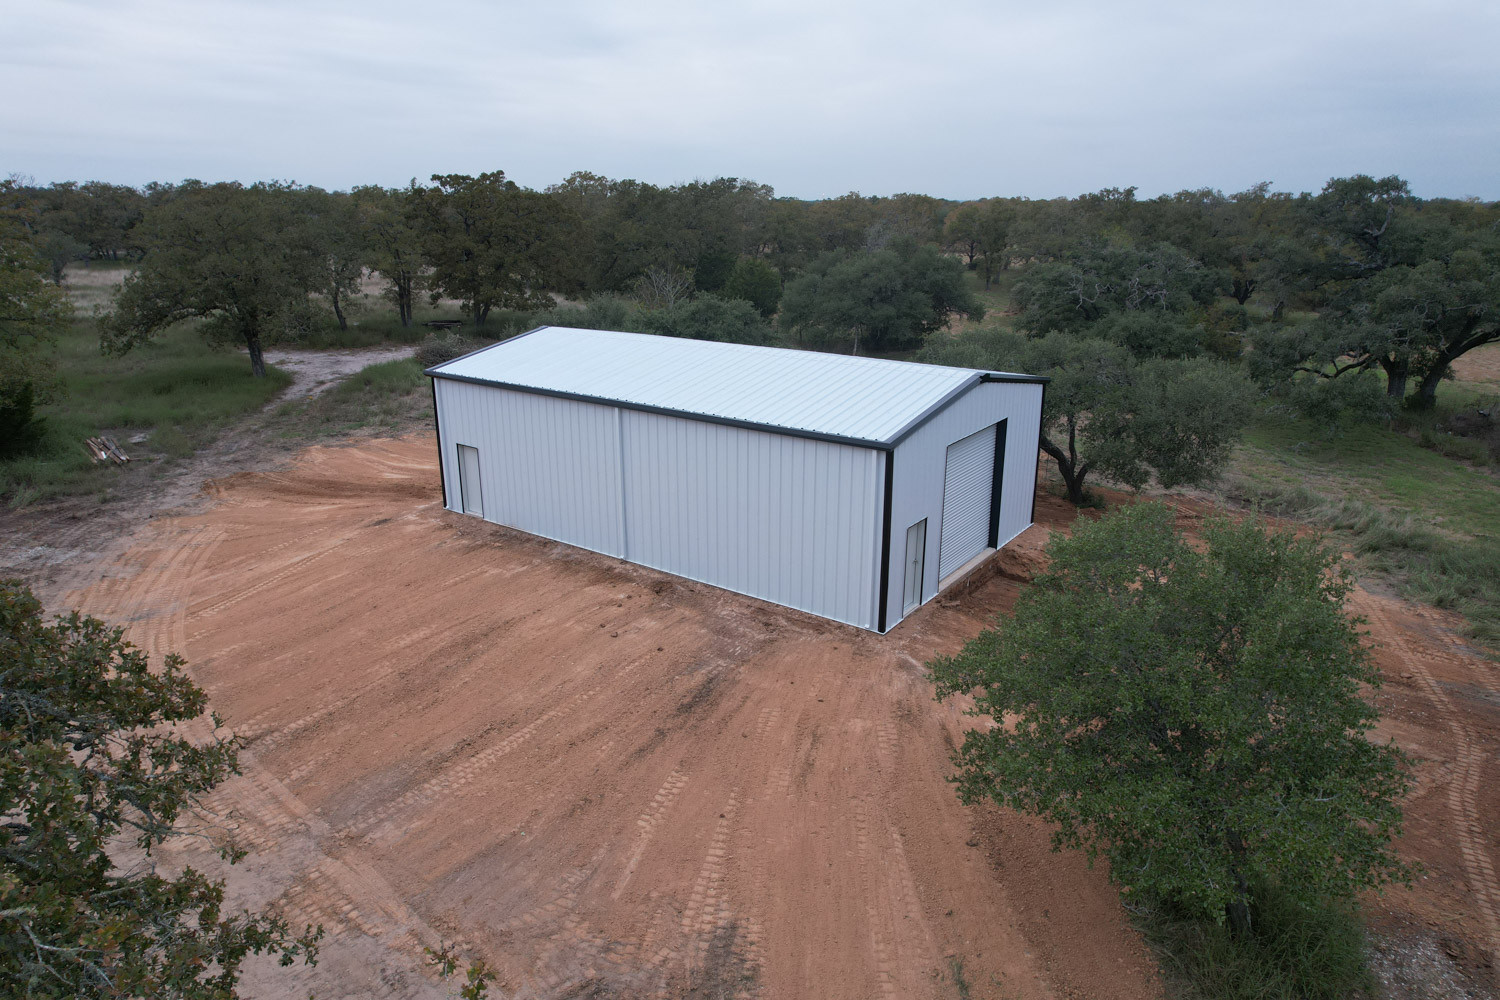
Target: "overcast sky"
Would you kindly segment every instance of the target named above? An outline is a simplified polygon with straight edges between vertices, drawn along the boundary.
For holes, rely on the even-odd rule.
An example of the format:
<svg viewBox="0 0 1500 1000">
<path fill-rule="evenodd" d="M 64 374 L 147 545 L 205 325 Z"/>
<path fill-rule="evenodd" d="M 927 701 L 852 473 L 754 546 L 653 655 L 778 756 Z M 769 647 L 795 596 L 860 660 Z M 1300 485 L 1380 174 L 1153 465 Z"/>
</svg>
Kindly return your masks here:
<svg viewBox="0 0 1500 1000">
<path fill-rule="evenodd" d="M 578 169 L 664 184 L 723 175 L 749 177 L 799 198 L 914 191 L 952 198 L 1073 195 L 1105 187 L 1135 185 L 1147 196 L 1196 186 L 1236 191 L 1267 179 L 1279 190 L 1315 190 L 1332 175 L 1398 173 L 1421 195 L 1500 197 L 1500 9 L 1494 2 L 1127 3 L 1117 0 L 774 2 L 399 2 L 322 3 L 317 0 L 0 0 L 8 41 L 0 61 L 0 172 L 56 180 L 286 179 L 331 188 L 500 169 L 523 185 L 541 188 Z"/>
</svg>

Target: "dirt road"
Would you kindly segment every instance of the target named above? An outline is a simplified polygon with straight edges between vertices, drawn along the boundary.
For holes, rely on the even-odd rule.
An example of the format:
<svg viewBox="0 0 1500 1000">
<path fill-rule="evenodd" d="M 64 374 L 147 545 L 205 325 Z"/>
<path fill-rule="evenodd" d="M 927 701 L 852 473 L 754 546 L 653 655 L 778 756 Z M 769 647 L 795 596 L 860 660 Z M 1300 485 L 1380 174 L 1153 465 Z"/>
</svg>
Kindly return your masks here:
<svg viewBox="0 0 1500 1000">
<path fill-rule="evenodd" d="M 316 970 L 256 970 L 250 996 L 437 996 L 442 990 L 421 967 L 421 948 L 448 939 L 497 966 L 508 996 L 936 997 L 957 995 L 955 972 L 983 995 L 1151 997 L 1153 969 L 1102 875 L 1073 856 L 1052 856 L 1040 825 L 959 806 L 943 777 L 959 717 L 933 701 L 919 663 L 975 633 L 985 613 L 1008 608 L 1017 584 L 997 578 L 954 607 L 932 606 L 885 639 L 512 532 L 437 507 L 431 439 L 309 451 L 292 471 L 231 476 L 207 513 L 158 521 L 73 601 L 121 623 L 150 651 L 183 650 L 217 710 L 249 739 L 246 775 L 214 795 L 213 810 L 255 852 L 231 873 L 236 897 L 327 926 L 331 936 Z M 209 866 L 208 853 L 186 846 L 172 859 Z"/>
<path fill-rule="evenodd" d="M 1020 583 L 996 577 L 957 600 L 930 605 L 883 638 L 448 513 L 437 505 L 431 436 L 400 441 L 309 450 L 287 471 L 239 473 L 217 483 L 206 511 L 147 524 L 116 557 L 89 564 L 63 602 L 128 625 L 133 639 L 155 654 L 182 650 L 217 711 L 249 740 L 245 775 L 214 793 L 212 812 L 254 852 L 228 873 L 234 899 L 326 926 L 330 936 L 316 969 L 253 968 L 246 995 L 261 997 L 445 996 L 424 965 L 421 949 L 447 940 L 498 968 L 506 997 L 1147 997 L 1157 994 L 1154 967 L 1103 876 L 1075 855 L 1051 855 L 1044 826 L 1010 813 L 960 807 L 943 778 L 963 717 L 932 700 L 919 664 L 957 646 L 1013 601 Z M 1487 996 L 1496 948 L 1496 757 L 1500 718 L 1494 665 L 1469 651 L 1441 615 L 1361 592 L 1389 684 L 1379 694 L 1388 732 L 1419 759 L 1403 852 L 1428 866 L 1417 887 L 1370 900 L 1380 945 L 1376 965 L 1396 996 Z M 185 840 L 167 858 L 214 870 L 212 854 Z M 1043 495 L 1037 520 L 1061 528 L 1072 519 L 1067 505 Z M 1022 562 L 1048 529 L 1038 526 L 1020 545 Z M 1202 507 L 1179 505 L 1190 527 Z"/>
<path fill-rule="evenodd" d="M 264 416 L 286 401 L 316 395 L 368 365 L 411 355 L 412 347 L 314 350 L 272 349 L 266 353 L 267 362 L 285 368 L 293 382 L 261 411 L 230 427 L 184 461 L 172 463 L 136 462 L 126 467 L 101 470 L 99 490 L 108 500 L 85 495 L 53 500 L 40 509 L 0 510 L 0 571 L 23 576 L 49 605 L 96 572 L 97 564 L 117 558 L 125 541 L 153 518 L 165 512 L 180 513 L 203 506 L 203 484 L 210 479 L 290 460 L 299 446 L 266 432 Z M 117 283 L 118 270 L 101 273 Z"/>
</svg>

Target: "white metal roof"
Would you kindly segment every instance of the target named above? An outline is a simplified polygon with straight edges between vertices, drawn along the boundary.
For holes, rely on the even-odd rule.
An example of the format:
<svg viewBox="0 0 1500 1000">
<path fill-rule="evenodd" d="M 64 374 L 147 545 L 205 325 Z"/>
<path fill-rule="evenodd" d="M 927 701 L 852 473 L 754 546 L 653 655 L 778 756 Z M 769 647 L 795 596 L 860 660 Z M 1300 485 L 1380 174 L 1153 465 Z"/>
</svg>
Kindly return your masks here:
<svg viewBox="0 0 1500 1000">
<path fill-rule="evenodd" d="M 822 437 L 888 444 L 936 407 L 987 373 L 973 370 L 873 358 L 600 330 L 544 327 L 427 370 L 432 375 L 659 410 Z M 1028 376 L 1007 376 L 1020 381 L 1046 381 Z"/>
</svg>

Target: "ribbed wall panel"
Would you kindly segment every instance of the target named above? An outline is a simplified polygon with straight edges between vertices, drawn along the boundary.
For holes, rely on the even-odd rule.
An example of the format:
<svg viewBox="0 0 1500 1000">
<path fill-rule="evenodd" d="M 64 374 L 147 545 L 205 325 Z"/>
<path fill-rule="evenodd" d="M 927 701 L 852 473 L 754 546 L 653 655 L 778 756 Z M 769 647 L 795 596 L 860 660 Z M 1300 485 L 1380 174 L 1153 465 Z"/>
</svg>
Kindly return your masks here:
<svg viewBox="0 0 1500 1000">
<path fill-rule="evenodd" d="M 861 627 L 874 628 L 881 490 L 878 453 L 872 450 L 624 409 L 626 528 L 629 560 Z"/>
<path fill-rule="evenodd" d="M 860 627 L 876 628 L 884 454 L 875 450 L 442 379 L 436 380 L 447 507 L 459 510 L 457 443 L 479 448 L 486 519 Z"/>
<path fill-rule="evenodd" d="M 894 458 L 890 551 L 892 555 L 887 591 L 887 628 L 902 619 L 903 555 L 907 528 L 921 519 L 928 519 L 923 601 L 936 596 L 940 575 L 938 548 L 940 538 L 947 447 L 1003 419 L 1008 420 L 1004 480 L 997 536 L 1002 546 L 1030 525 L 1036 472 L 1042 385 L 992 382 L 978 385 L 942 409 L 897 447 Z"/>
<path fill-rule="evenodd" d="M 448 508 L 460 509 L 456 444 L 469 445 L 479 449 L 485 519 L 620 557 L 625 552 L 620 534 L 619 449 L 614 408 L 440 379 L 436 381 Z"/>
</svg>

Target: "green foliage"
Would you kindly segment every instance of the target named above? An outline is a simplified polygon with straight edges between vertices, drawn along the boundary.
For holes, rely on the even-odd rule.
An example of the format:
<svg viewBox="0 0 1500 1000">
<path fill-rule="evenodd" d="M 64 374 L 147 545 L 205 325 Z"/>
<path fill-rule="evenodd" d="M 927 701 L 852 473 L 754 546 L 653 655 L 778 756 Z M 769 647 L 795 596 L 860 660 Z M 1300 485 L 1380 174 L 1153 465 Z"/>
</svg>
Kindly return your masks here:
<svg viewBox="0 0 1500 1000">
<path fill-rule="evenodd" d="M 45 265 L 35 239 L 20 218 L 0 214 L 0 459 L 33 452 L 39 445 L 43 429 L 41 419 L 35 415 L 34 407 L 57 398 L 62 386 L 49 352 L 72 310 L 61 289 L 46 280 Z M 0 197 L 15 196 L 15 184 L 10 180 L 0 182 Z"/>
<path fill-rule="evenodd" d="M 1088 328 L 1088 336 L 1110 341 L 1124 347 L 1137 358 L 1179 358 L 1196 357 L 1203 353 L 1208 334 L 1201 326 L 1192 325 L 1181 316 L 1157 311 L 1142 311 L 1136 310 L 1107 315 Z"/>
<path fill-rule="evenodd" d="M 751 303 L 740 299 L 725 299 L 701 293 L 694 298 L 680 301 L 665 309 L 642 311 L 639 321 L 644 332 L 661 335 L 748 344 L 763 344 L 771 339 L 772 329 Z"/>
<path fill-rule="evenodd" d="M 0 215 L 0 350 L 24 350 L 42 345 L 70 318 L 71 309 L 62 290 L 46 281 L 44 262 L 34 239 L 20 219 Z M 0 194 L 6 193 L 13 182 L 4 181 L 0 183 Z"/>
<path fill-rule="evenodd" d="M 1047 549 L 1052 563 L 1017 600 L 1012 619 L 931 664 L 940 697 L 977 689 L 976 711 L 994 724 L 969 731 L 957 756 L 959 794 L 966 803 L 986 799 L 1045 818 L 1055 826 L 1053 845 L 1104 854 L 1125 894 L 1165 901 L 1203 919 L 1232 918 L 1242 933 L 1250 929 L 1251 890 L 1273 888 L 1298 905 L 1316 905 L 1410 876 L 1388 845 L 1400 829 L 1399 801 L 1407 789 L 1403 756 L 1394 746 L 1367 739 L 1378 715 L 1360 693 L 1381 681 L 1342 605 L 1353 585 L 1335 553 L 1289 532 L 1269 532 L 1255 521 L 1212 520 L 1205 525 L 1201 550 L 1175 530 L 1171 507 L 1141 503 L 1075 526 L 1073 537 L 1055 536 Z"/>
<path fill-rule="evenodd" d="M 728 249 L 718 248 L 700 253 L 693 268 L 694 286 L 698 292 L 715 293 L 721 292 L 731 275 L 739 256 Z"/>
<path fill-rule="evenodd" d="M 481 958 L 465 967 L 464 981 L 457 994 L 462 1000 L 485 1000 L 488 996 L 489 985 L 495 978 L 495 974 Z M 445 943 L 436 949 L 429 947 L 424 950 L 430 964 L 444 980 L 450 979 L 463 963 L 454 945 Z"/>
<path fill-rule="evenodd" d="M 423 375 L 423 363 L 415 358 L 404 358 L 369 365 L 319 395 L 282 403 L 271 416 L 270 428 L 281 437 L 293 439 L 310 438 L 361 431 L 388 434 L 403 433 L 419 422 L 430 424 L 432 399 L 429 379 Z"/>
<path fill-rule="evenodd" d="M 12 458 L 34 452 L 40 444 L 44 430 L 44 420 L 35 414 L 32 384 L 28 382 L 20 385 L 18 389 L 0 394 L 0 459 Z"/>
<path fill-rule="evenodd" d="M 1036 335 L 1054 331 L 1078 333 L 1110 315 L 1129 311 L 1181 316 L 1194 313 L 1213 301 L 1226 283 L 1224 273 L 1207 267 L 1185 250 L 1163 242 L 1144 250 L 1095 242 L 1085 244 L 1069 253 L 1068 260 L 1034 265 L 1016 285 L 1013 296 L 1020 315 L 1017 326 Z"/>
<path fill-rule="evenodd" d="M 804 273 L 787 284 L 782 302 L 781 328 L 822 347 L 851 344 L 856 354 L 862 345 L 868 353 L 919 347 L 926 335 L 942 327 L 956 314 L 978 319 L 984 310 L 964 283 L 962 265 L 933 248 L 902 240 L 888 249 L 863 253 L 831 252 L 817 258 Z"/>
<path fill-rule="evenodd" d="M 927 348 L 918 358 L 926 362 L 1043 375 L 1051 379 L 1043 401 L 1041 449 L 1056 462 L 1072 504 L 1085 505 L 1085 481 L 1092 472 L 1102 473 L 1136 490 L 1154 481 L 1165 487 L 1206 484 L 1220 474 L 1251 415 L 1250 387 L 1235 369 L 1211 359 L 1136 359 L 1126 348 L 1110 342 L 1056 334 L 1038 339 L 983 328 Z"/>
<path fill-rule="evenodd" d="M 722 297 L 730 299 L 738 299 L 750 302 L 764 318 L 769 319 L 774 316 L 780 303 L 782 292 L 781 276 L 769 262 L 757 257 L 742 256 L 736 262 L 722 290 Z"/>
<path fill-rule="evenodd" d="M 1396 416 L 1396 404 L 1388 397 L 1377 374 L 1356 372 L 1339 379 L 1324 379 L 1305 376 L 1274 386 L 1275 397 L 1295 415 L 1325 428 L 1330 436 L 1354 425 L 1387 424 Z"/>
<path fill-rule="evenodd" d="M 1222 925 L 1206 922 L 1167 904 L 1135 909 L 1137 923 L 1156 952 L 1163 972 L 1175 988 L 1170 994 L 1188 1000 L 1345 1000 L 1371 990 L 1375 982 L 1366 964 L 1366 938 L 1356 907 L 1344 901 L 1305 905 L 1278 891 L 1265 890 L 1252 893 L 1252 932 L 1238 936 Z"/>
<path fill-rule="evenodd" d="M 575 221 L 562 202 L 509 181 L 501 170 L 477 175 L 432 175 L 433 187 L 421 189 L 414 195 L 422 220 L 426 260 L 432 265 L 431 284 L 438 292 L 459 300 L 475 324 L 482 326 L 493 308 L 538 309 L 552 304 L 548 291 L 564 282 L 567 241 Z"/>
<path fill-rule="evenodd" d="M 1432 408 L 1439 383 L 1448 376 L 1452 362 L 1477 347 L 1500 340 L 1500 237 L 1493 228 L 1431 209 L 1410 196 L 1407 184 L 1396 176 L 1379 179 L 1360 175 L 1330 180 L 1321 192 L 1301 206 L 1293 233 L 1277 243 L 1276 264 L 1284 284 L 1303 293 L 1319 313 L 1315 320 L 1289 329 L 1271 325 L 1255 331 L 1262 378 L 1287 377 L 1302 371 L 1326 378 L 1377 369 L 1385 374 L 1388 394 L 1397 402 L 1405 400 L 1411 379 L 1418 383 L 1411 403 L 1419 408 Z"/>
<path fill-rule="evenodd" d="M 1011 229 L 1016 219 L 1016 207 L 1006 199 L 985 199 L 980 201 L 964 204 L 948 214 L 944 224 L 944 238 L 946 245 L 965 256 L 969 269 L 980 271 L 986 291 L 990 288 L 997 272 L 1008 267 L 1011 249 Z"/>
<path fill-rule="evenodd" d="M 326 261 L 301 198 L 305 193 L 288 185 L 223 183 L 210 185 L 190 182 L 177 189 L 172 197 L 149 208 L 138 230 L 147 255 L 124 282 L 112 313 L 101 324 L 101 344 L 108 353 L 122 354 L 146 342 L 170 326 L 191 317 L 206 320 L 199 328 L 210 337 L 246 344 L 255 376 L 267 374 L 260 350 L 277 317 L 326 286 Z"/>
<path fill-rule="evenodd" d="M 613 295 L 593 297 L 580 307 L 558 307 L 518 318 L 516 333 L 540 326 L 553 326 L 583 329 L 615 330 L 629 332 L 639 332 L 640 325 L 636 309 L 632 303 Z"/>
<path fill-rule="evenodd" d="M 0 462 L 0 496 L 13 501 L 19 494 L 36 498 L 93 491 L 121 475 L 137 475 L 160 453 L 179 458 L 204 444 L 229 424 L 261 409 L 290 384 L 291 376 L 273 366 L 264 380 L 251 377 L 242 355 L 209 346 L 191 324 L 179 325 L 120 359 L 99 354 L 97 329 L 90 323 L 78 322 L 64 328 L 45 357 L 60 374 L 60 397 L 35 409 L 45 422 L 40 440 L 30 454 Z M 103 432 L 114 435 L 137 462 L 126 470 L 93 465 L 81 445 L 83 438 Z M 130 443 L 129 438 L 139 433 L 148 435 L 145 443 Z"/>
<path fill-rule="evenodd" d="M 183 672 L 181 657 L 170 655 L 156 668 L 115 629 L 77 613 L 45 624 L 40 604 L 18 580 L 0 581 L 0 817 L 0 970 L 0 983 L 7 995 L 37 997 L 170 996 L 188 998 L 234 998 L 242 961 L 250 954 L 278 954 L 283 965 L 314 959 L 321 929 L 294 934 L 281 918 L 225 911 L 223 884 L 189 868 L 170 879 L 148 865 L 120 864 L 108 849 L 120 839 L 147 854 L 174 834 L 174 825 L 217 783 L 238 772 L 236 740 L 219 736 L 197 743 L 179 734 L 174 725 L 201 717 L 208 699 Z M 241 853 L 226 846 L 221 855 L 236 860 Z"/>
<path fill-rule="evenodd" d="M 386 189 L 375 186 L 356 187 L 351 192 L 366 264 L 389 283 L 384 294 L 396 307 L 401 327 L 412 326 L 415 303 L 426 265 L 419 190 L 414 182 L 406 189 Z"/>
<path fill-rule="evenodd" d="M 348 323 L 344 310 L 347 300 L 357 295 L 368 256 L 362 225 L 368 218 L 350 195 L 340 192 L 329 192 L 316 188 L 306 188 L 297 194 L 317 257 L 318 280 L 316 288 L 331 309 L 341 330 L 347 329 Z"/>
</svg>

